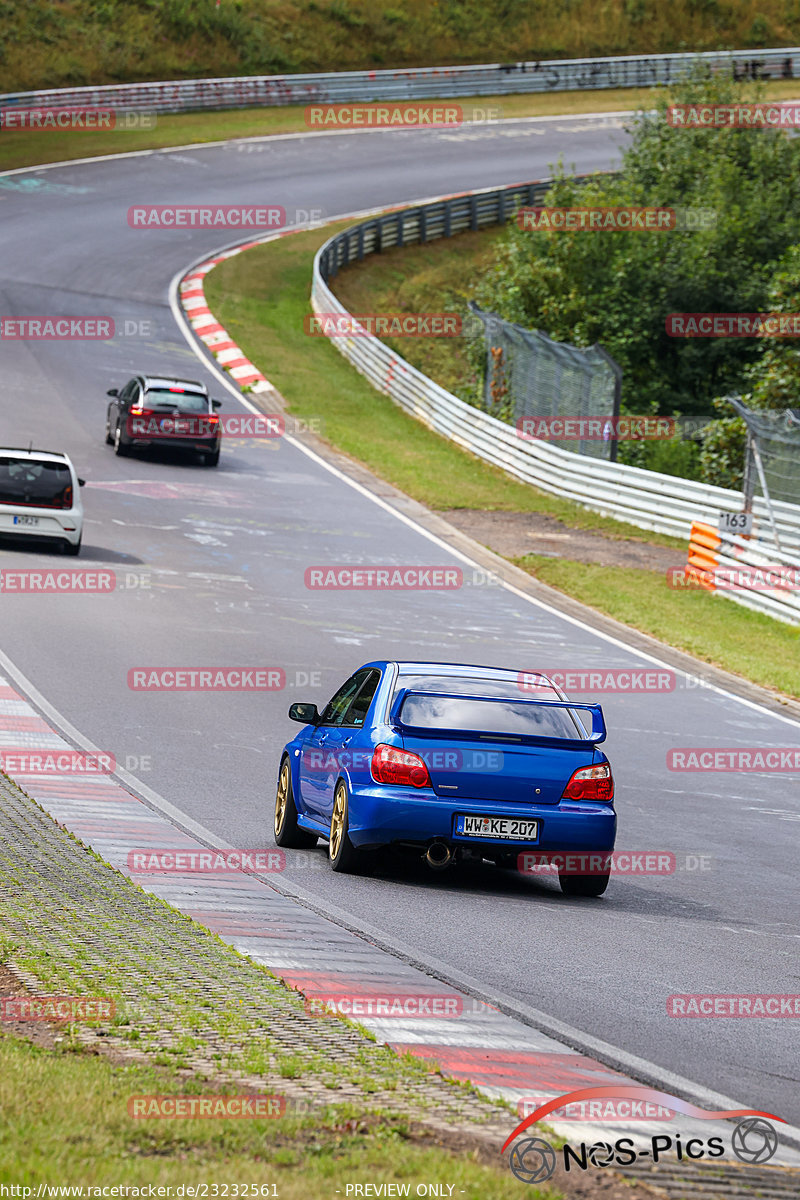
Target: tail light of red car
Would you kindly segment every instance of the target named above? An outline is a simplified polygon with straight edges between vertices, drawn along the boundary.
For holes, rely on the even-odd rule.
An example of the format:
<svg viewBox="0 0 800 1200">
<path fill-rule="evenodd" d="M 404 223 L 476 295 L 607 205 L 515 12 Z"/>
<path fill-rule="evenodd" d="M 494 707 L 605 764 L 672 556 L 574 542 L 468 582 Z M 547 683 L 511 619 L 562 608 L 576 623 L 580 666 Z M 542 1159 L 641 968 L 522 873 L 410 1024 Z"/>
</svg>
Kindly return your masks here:
<svg viewBox="0 0 800 1200">
<path fill-rule="evenodd" d="M 374 780 L 380 783 L 419 788 L 432 786 L 427 766 L 420 755 L 385 744 L 379 744 L 374 750 L 371 762 L 371 773 Z"/>
<path fill-rule="evenodd" d="M 608 802 L 614 799 L 614 783 L 611 769 L 608 762 L 594 766 L 580 768 L 574 771 L 562 794 L 562 799 L 567 799 L 579 801 L 597 801 Z"/>
</svg>

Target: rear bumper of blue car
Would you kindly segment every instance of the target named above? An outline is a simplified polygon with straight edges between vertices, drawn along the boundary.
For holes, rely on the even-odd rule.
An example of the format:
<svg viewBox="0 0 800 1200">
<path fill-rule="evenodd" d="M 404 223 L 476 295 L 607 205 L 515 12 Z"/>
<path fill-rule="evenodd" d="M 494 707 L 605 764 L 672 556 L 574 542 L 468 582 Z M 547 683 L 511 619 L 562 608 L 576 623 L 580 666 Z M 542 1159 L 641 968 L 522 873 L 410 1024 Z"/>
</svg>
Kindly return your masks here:
<svg viewBox="0 0 800 1200">
<path fill-rule="evenodd" d="M 616 812 L 611 804 L 563 801 L 557 805 L 537 805 L 436 796 L 432 791 L 375 786 L 353 789 L 349 804 L 349 836 L 355 846 L 363 848 L 401 842 L 424 846 L 435 840 L 443 840 L 454 846 L 490 847 L 493 851 L 535 848 L 542 850 L 613 850 L 616 831 Z M 456 817 L 461 814 L 537 821 L 536 840 L 519 840 L 506 838 L 466 836 L 456 833 Z"/>
</svg>

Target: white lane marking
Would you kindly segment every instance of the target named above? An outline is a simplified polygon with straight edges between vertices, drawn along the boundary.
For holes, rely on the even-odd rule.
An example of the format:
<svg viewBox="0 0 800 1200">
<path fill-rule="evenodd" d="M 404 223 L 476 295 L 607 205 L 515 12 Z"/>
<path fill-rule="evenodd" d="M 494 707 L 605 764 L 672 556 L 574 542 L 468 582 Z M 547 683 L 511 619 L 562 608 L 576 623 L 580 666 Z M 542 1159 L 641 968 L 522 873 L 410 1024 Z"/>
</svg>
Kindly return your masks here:
<svg viewBox="0 0 800 1200">
<path fill-rule="evenodd" d="M 180 155 L 183 151 L 208 149 L 246 144 L 329 137 L 358 136 L 380 133 L 393 133 L 397 134 L 421 132 L 436 133 L 436 130 L 419 128 L 391 129 L 384 128 L 362 129 L 312 130 L 229 138 L 213 141 L 195 143 L 94 156 L 79 159 L 65 160 L 11 169 L 0 173 L 0 178 L 30 172 L 45 171 L 59 168 L 156 155 Z M 540 116 L 505 118 L 489 122 L 465 122 L 459 129 L 478 128 L 485 127 L 489 129 L 522 122 L 537 123 L 542 122 L 592 120 L 602 122 L 608 118 L 633 117 L 637 110 L 633 109 L 606 113 L 556 114 Z M 800 103 L 799 101 L 782 101 L 785 104 Z M 231 111 L 249 111 L 244 109 Z"/>
<path fill-rule="evenodd" d="M 1 649 L 0 664 L 5 674 L 34 707 L 73 745 L 91 754 L 99 754 L 103 752 L 69 722 L 39 691 L 32 682 L 16 666 Z M 227 849 L 233 848 L 151 789 L 118 764 L 112 777 L 156 810 L 169 817 L 181 829 L 205 840 L 206 844 L 214 848 Z"/>
<path fill-rule="evenodd" d="M 637 1078 L 684 1095 L 700 1106 L 712 1109 L 745 1107 L 742 1103 L 696 1083 L 580 1030 L 504 993 L 489 994 L 481 981 L 452 967 L 444 972 L 439 963 L 428 962 L 415 947 L 387 935 L 379 928 L 315 895 L 292 881 L 284 879 L 279 883 L 272 876 L 260 879 L 282 894 L 298 900 L 314 912 L 370 940 L 378 947 L 425 971 L 433 977 L 458 987 L 470 995 L 527 1022 L 540 1032 L 584 1053 L 605 1061 Z M 118 764 L 116 772 L 106 778 L 119 781 L 138 798 L 211 847 L 229 850 L 232 846 L 177 808 Z M 98 747 L 76 729 L 38 690 L 1 649 L 0 665 L 11 681 L 58 731 L 76 746 L 92 754 L 102 753 Z M 786 1124 L 781 1127 L 783 1135 L 800 1144 L 800 1128 Z"/>
<path fill-rule="evenodd" d="M 224 542 L 208 534 L 184 533 L 183 536 L 202 545 L 215 546 L 221 547 L 226 546 Z"/>
<path fill-rule="evenodd" d="M 186 572 L 187 578 L 197 578 L 206 581 L 236 582 L 245 583 L 250 587 L 250 581 L 241 576 L 214 573 L 196 572 Z M 178 572 L 169 572 L 172 574 L 178 574 Z"/>
<path fill-rule="evenodd" d="M 450 132 L 439 131 L 439 140 L 450 142 L 477 141 L 483 140 L 487 136 L 485 132 L 476 130 L 474 126 Z M 528 130 L 518 129 L 497 129 L 492 136 L 498 136 L 508 138 L 519 138 L 533 136 L 546 136 L 548 131 L 544 129 L 533 128 Z"/>
<path fill-rule="evenodd" d="M 29 715 L 29 706 L 26 702 L 12 699 L 0 699 L 0 717 L 5 716 L 25 716 Z"/>
<path fill-rule="evenodd" d="M 745 811 L 756 811 L 760 813 L 778 816 L 779 820 L 800 821 L 800 814 L 791 810 L 785 809 L 772 809 L 758 808 L 754 806 L 745 807 Z"/>
<path fill-rule="evenodd" d="M 579 1044 L 584 1053 L 600 1054 L 638 1077 L 655 1081 L 665 1089 L 681 1091 L 707 1107 L 741 1107 L 740 1103 L 594 1037 L 504 994 L 488 997 L 482 982 L 450 967 L 447 978 L 479 998 L 496 1001 L 569 1045 Z M 413 963 L 420 963 L 433 975 L 440 975 L 440 967 L 426 962 L 416 949 L 386 935 L 383 931 L 329 903 L 319 909 L 320 899 L 300 886 L 285 880 L 279 888 L 271 879 L 271 886 L 306 903 L 311 909 L 373 939 L 377 945 Z M 216 848 L 229 849 L 233 846 L 221 839 L 120 766 L 113 777 L 179 826 Z M 362 486 L 288 434 L 286 439 L 307 457 L 454 557 L 474 567 L 477 563 Z M 0 663 L 19 688 L 75 745 L 95 755 L 102 752 L 61 714 L 1 650 Z M 185 270 L 176 275 L 170 284 L 170 304 L 176 323 L 191 349 L 222 386 L 253 414 L 261 413 L 202 353 L 178 303 L 178 285 L 189 271 Z M 659 659 L 554 608 L 504 581 L 500 585 L 521 599 L 591 634 L 659 666 L 668 666 Z M 800 723 L 714 685 L 707 685 L 712 691 L 800 729 Z M 154 151 L 141 151 L 48 165 L 52 167 L 123 157 L 138 157 Z M 385 209 L 372 209 L 366 213 L 344 214 L 330 220 L 351 219 Z M 800 1129 L 784 1125 L 783 1132 L 800 1141 Z M 198 259 L 196 267 L 223 251 Z M 5 174 L 16 174 L 33 168 L 22 168 Z M 688 678 L 697 678 L 687 672 L 678 672 Z"/>
<path fill-rule="evenodd" d="M 5 175 L 0 175 L 0 185 L 3 189 L 28 194 L 69 195 L 88 194 L 93 189 L 65 184 L 52 183 L 33 177 L 29 179 L 23 179 L 18 182 L 6 179 Z"/>
<path fill-rule="evenodd" d="M 177 530 L 179 526 L 173 525 L 165 525 L 165 526 L 148 523 L 123 521 L 122 519 L 111 518 L 110 523 L 129 528 L 143 528 L 148 530 L 171 531 Z M 95 524 L 103 524 L 103 521 L 96 521 Z"/>
<path fill-rule="evenodd" d="M 39 750 L 52 748 L 67 750 L 71 749 L 65 741 L 55 733 L 45 733 L 33 731 L 0 730 L 0 745 L 10 748 L 19 749 L 23 747 L 28 747 Z M 31 711 L 30 706 L 26 705 L 27 711 L 25 715 L 30 715 Z"/>
<path fill-rule="evenodd" d="M 304 444 L 286 433 L 284 439 L 321 467 L 438 547 L 467 565 L 480 570 L 480 564 L 445 541 L 325 460 Z M 230 381 L 214 362 L 207 359 L 180 305 L 179 284 L 185 276 L 223 251 L 208 254 L 174 276 L 169 289 L 169 300 L 174 318 L 187 343 L 207 369 L 246 408 L 256 415 L 261 412 Z M 498 585 L 518 598 L 601 640 L 643 660 L 663 668 L 673 670 L 671 666 L 656 656 L 626 643 L 619 638 L 591 626 L 585 621 L 567 614 L 501 578 Z M 737 702 L 752 710 L 800 729 L 800 720 L 771 711 L 759 703 L 737 695 L 717 685 L 703 681 L 703 689 Z M 702 676 L 678 669 L 676 673 L 688 680 L 700 680 Z M 261 245 L 285 235 L 286 230 L 257 240 Z M 341 215 L 334 220 L 358 219 L 363 213 Z"/>
</svg>

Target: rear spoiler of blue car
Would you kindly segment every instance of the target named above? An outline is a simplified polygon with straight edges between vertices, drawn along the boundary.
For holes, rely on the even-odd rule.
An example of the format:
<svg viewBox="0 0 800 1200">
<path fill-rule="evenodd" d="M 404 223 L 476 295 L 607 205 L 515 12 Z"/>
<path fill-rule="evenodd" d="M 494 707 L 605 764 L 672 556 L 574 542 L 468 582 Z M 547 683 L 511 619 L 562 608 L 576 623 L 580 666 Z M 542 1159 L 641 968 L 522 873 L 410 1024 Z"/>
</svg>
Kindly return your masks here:
<svg viewBox="0 0 800 1200">
<path fill-rule="evenodd" d="M 607 731 L 601 705 L 522 698 L 511 700 L 514 705 L 536 706 L 542 708 L 567 710 L 571 715 L 575 710 L 587 711 L 592 717 L 591 731 L 584 737 L 567 738 L 550 735 L 529 734 L 511 730 L 505 733 L 494 730 L 441 728 L 411 725 L 402 720 L 401 713 L 406 700 L 411 696 L 428 698 L 435 696 L 442 698 L 485 703 L 509 704 L 509 697 L 491 697 L 453 693 L 436 693 L 402 689 L 393 701 L 388 722 L 399 731 L 420 736 L 476 737 L 490 739 L 510 739 L 564 748 L 585 749 L 587 744 L 598 745 L 606 739 Z"/>
</svg>

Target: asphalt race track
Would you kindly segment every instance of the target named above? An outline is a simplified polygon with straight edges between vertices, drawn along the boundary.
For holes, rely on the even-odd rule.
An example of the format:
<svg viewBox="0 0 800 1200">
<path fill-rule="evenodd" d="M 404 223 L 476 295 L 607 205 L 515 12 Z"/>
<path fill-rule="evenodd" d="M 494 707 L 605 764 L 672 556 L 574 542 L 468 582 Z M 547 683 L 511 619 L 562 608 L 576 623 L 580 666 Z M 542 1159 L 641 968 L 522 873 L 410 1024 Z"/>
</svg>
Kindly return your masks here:
<svg viewBox="0 0 800 1200">
<path fill-rule="evenodd" d="M 150 322 L 150 331 L 100 343 L 3 340 L 0 444 L 66 449 L 86 480 L 84 552 L 76 562 L 21 548 L 0 547 L 0 568 L 109 566 L 132 585 L 105 596 L 3 595 L 0 647 L 66 719 L 184 813 L 236 847 L 270 846 L 274 782 L 280 748 L 295 728 L 284 715 L 290 699 L 323 702 L 354 667 L 374 657 L 459 660 L 528 669 L 643 666 L 636 654 L 501 587 L 485 587 L 466 565 L 463 589 L 439 593 L 313 592 L 303 586 L 306 566 L 332 563 L 465 564 L 288 441 L 226 444 L 219 469 L 212 471 L 164 454 L 121 459 L 102 441 L 107 391 L 139 370 L 204 378 L 229 411 L 237 405 L 187 345 L 167 303 L 170 280 L 202 256 L 235 239 L 229 231 L 137 231 L 127 227 L 127 208 L 137 203 L 263 203 L 336 215 L 450 192 L 546 177 L 558 156 L 581 172 L 611 166 L 621 131 L 583 117 L 438 131 L 302 136 L 149 154 L 0 176 L 2 315 L 108 315 L 120 325 Z M 685 868 L 668 877 L 618 877 L 600 901 L 567 900 L 552 881 L 525 879 L 488 867 L 478 877 L 431 873 L 414 863 L 382 864 L 365 877 L 336 876 L 326 867 L 324 846 L 310 856 L 289 853 L 288 877 L 319 898 L 409 944 L 424 959 L 480 977 L 483 983 L 704 1086 L 800 1125 L 797 1058 L 788 1051 L 791 1020 L 671 1020 L 665 1002 L 671 993 L 789 993 L 797 990 L 798 935 L 786 903 L 796 887 L 797 780 L 777 774 L 677 774 L 665 769 L 671 747 L 787 747 L 797 743 L 798 724 L 683 678 L 672 694 L 602 696 L 610 733 L 606 748 L 616 773 L 621 849 L 674 851 Z M 133 666 L 212 666 L 282 667 L 289 682 L 282 693 L 134 693 L 126 681 Z"/>
</svg>

